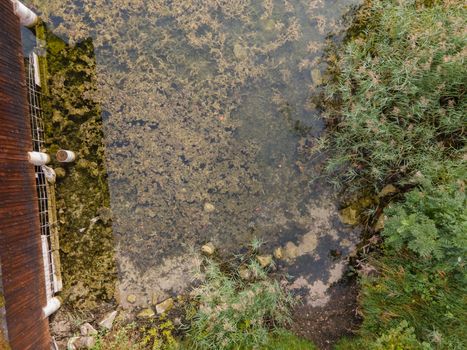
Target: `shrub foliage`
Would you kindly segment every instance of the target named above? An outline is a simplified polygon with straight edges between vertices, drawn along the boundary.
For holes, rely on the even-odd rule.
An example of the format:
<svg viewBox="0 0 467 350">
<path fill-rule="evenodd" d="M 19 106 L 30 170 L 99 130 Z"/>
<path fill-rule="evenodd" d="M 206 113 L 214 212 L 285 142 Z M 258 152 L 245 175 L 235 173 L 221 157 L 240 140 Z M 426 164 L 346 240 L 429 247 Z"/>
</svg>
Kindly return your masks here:
<svg viewBox="0 0 467 350">
<path fill-rule="evenodd" d="M 375 275 L 362 275 L 360 305 L 364 319 L 358 338 L 343 340 L 336 349 L 467 349 L 465 330 L 467 322 L 467 276 L 465 270 L 467 247 L 467 219 L 465 185 L 467 169 L 465 161 L 465 112 L 466 108 L 465 87 L 467 72 L 465 62 L 467 9 L 462 1 L 373 0 L 367 2 L 359 9 L 351 32 L 332 66 L 335 75 L 327 87 L 328 122 L 334 132 L 328 137 L 327 144 L 336 151 L 327 166 L 330 171 L 338 169 L 341 177 L 337 182 L 351 190 L 370 188 L 378 192 L 385 184 L 394 183 L 405 189 L 412 189 L 400 203 L 393 204 L 384 211 L 387 218 L 382 235 L 384 241 L 381 253 L 371 255 L 366 262 L 374 267 Z"/>
<path fill-rule="evenodd" d="M 463 349 L 467 347 L 465 328 L 467 321 L 467 282 L 465 270 L 465 260 L 467 256 L 467 204 L 463 180 L 455 184 L 413 191 L 406 195 L 405 202 L 394 205 L 386 211 L 389 218 L 383 233 L 385 238 L 384 255 L 372 259 L 372 264 L 379 270 L 380 275 L 376 277 L 363 277 L 362 282 L 362 295 L 361 302 L 365 319 L 362 330 L 363 335 L 381 334 L 388 328 L 397 326 L 400 322 L 406 321 L 413 327 L 418 338 L 439 349 Z"/>
<path fill-rule="evenodd" d="M 412 180 L 415 175 L 432 176 L 445 162 L 465 153 L 465 112 L 466 108 L 465 89 L 467 70 L 465 63 L 467 37 L 465 33 L 467 14 L 464 2 L 459 0 L 442 1 L 386 0 L 374 0 L 366 3 L 358 12 L 352 33 L 332 66 L 336 74 L 326 89 L 326 98 L 328 102 L 328 122 L 336 128 L 329 140 L 330 146 L 338 151 L 327 166 L 331 174 L 338 168 L 342 175 L 340 183 L 351 183 L 352 187 L 376 187 L 376 191 L 387 183 L 402 183 Z"/>
</svg>

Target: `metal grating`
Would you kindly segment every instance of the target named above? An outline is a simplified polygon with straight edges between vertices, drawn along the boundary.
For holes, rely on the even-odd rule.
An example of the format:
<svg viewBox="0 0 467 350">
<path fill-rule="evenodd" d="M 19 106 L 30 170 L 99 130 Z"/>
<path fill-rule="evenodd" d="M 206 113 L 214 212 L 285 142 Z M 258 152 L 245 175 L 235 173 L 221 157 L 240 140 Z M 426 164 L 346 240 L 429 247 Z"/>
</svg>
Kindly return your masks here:
<svg viewBox="0 0 467 350">
<path fill-rule="evenodd" d="M 58 291 L 55 281 L 55 267 L 53 261 L 51 234 L 51 227 L 57 223 L 51 222 L 48 192 L 48 184 L 43 170 L 41 166 L 35 166 L 36 187 L 39 205 L 40 228 L 44 260 L 44 265 L 46 280 L 46 291 L 48 300 L 52 298 L 54 293 Z M 44 150 L 44 130 L 42 104 L 42 96 L 38 71 L 38 58 L 35 52 L 31 53 L 26 61 L 27 71 L 27 78 L 28 98 L 32 132 L 33 150 L 38 152 Z"/>
</svg>

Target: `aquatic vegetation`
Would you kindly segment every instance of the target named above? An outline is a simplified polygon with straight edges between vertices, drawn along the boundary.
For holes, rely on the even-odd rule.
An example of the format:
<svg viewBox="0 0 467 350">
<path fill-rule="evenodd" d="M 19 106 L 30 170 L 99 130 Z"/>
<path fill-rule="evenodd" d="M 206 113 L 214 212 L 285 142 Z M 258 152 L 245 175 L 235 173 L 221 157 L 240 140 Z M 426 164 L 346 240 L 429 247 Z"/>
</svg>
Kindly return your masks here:
<svg viewBox="0 0 467 350">
<path fill-rule="evenodd" d="M 462 157 L 465 152 L 465 112 L 466 108 L 465 83 L 467 72 L 465 64 L 466 46 L 465 28 L 467 15 L 463 2 L 459 1 L 438 2 L 402 1 L 397 4 L 391 1 L 369 1 L 358 12 L 347 42 L 338 53 L 332 53 L 330 57 L 335 77 L 326 90 L 328 105 L 327 121 L 334 132 L 328 136 L 329 147 L 336 152 L 327 165 L 329 173 L 339 172 L 339 182 L 348 186 L 348 191 L 371 187 L 376 194 L 385 184 L 392 183 L 403 185 L 418 183 L 422 177 L 435 180 L 440 168 L 450 160 Z"/>
<path fill-rule="evenodd" d="M 54 164 L 58 178 L 56 187 L 57 191 L 57 203 L 60 237 L 60 249 L 62 268 L 65 272 L 63 277 L 64 285 L 62 296 L 68 304 L 78 308 L 92 309 L 100 301 L 113 299 L 116 277 L 113 250 L 113 243 L 109 197 L 102 139 L 102 122 L 100 105 L 92 98 L 96 91 L 95 64 L 92 40 L 87 40 L 73 47 L 69 46 L 49 31 L 41 30 L 47 43 L 48 83 L 51 93 L 45 96 L 44 106 L 45 114 L 44 119 L 47 147 L 49 154 L 55 154 L 58 149 L 71 149 L 77 154 L 77 162 L 68 164 L 58 163 Z"/>
<path fill-rule="evenodd" d="M 330 249 L 339 248 L 337 210 L 332 204 L 333 215 L 328 215 L 331 224 L 323 231 L 308 212 L 313 211 L 321 192 L 331 204 L 334 197 L 323 184 L 310 185 L 310 177 L 318 171 L 306 152 L 323 128 L 319 110 L 310 103 L 310 97 L 320 89 L 319 73 L 325 69 L 320 59 L 327 35 L 339 32 L 344 26 L 340 18 L 352 1 L 346 1 L 337 7 L 327 5 L 326 1 L 284 0 L 265 1 L 255 0 L 217 1 L 115 0 L 110 7 L 107 0 L 31 0 L 43 13 L 43 17 L 54 25 L 54 32 L 72 45 L 92 41 L 95 58 L 97 89 L 92 89 L 83 96 L 99 103 L 103 116 L 103 129 L 119 278 L 117 298 L 126 307 L 148 306 L 154 293 L 163 297 L 180 291 L 188 285 L 191 267 L 197 262 L 193 248 L 210 241 L 221 247 L 220 253 L 230 252 L 256 235 L 271 243 L 293 240 L 297 245 L 303 232 L 324 240 L 332 233 Z M 86 113 L 80 105 L 66 108 L 71 113 Z M 80 168 L 94 167 L 94 161 L 77 163 Z M 138 297 L 133 305 L 126 302 L 129 293 Z M 214 210 L 204 210 L 206 202 L 214 206 Z"/>
</svg>

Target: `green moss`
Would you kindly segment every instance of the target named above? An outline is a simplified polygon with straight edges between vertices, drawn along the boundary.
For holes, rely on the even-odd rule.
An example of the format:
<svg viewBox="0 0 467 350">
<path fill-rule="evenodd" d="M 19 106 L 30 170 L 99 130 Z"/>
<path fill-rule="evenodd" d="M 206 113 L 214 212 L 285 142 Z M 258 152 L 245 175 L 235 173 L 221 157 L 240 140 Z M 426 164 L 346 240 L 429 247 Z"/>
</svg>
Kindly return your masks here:
<svg viewBox="0 0 467 350">
<path fill-rule="evenodd" d="M 317 349 L 313 344 L 306 340 L 296 336 L 292 333 L 288 331 L 284 330 L 278 330 L 264 348 L 264 350 L 315 350 Z"/>
<path fill-rule="evenodd" d="M 79 308 L 94 308 L 99 300 L 108 300 L 113 297 L 116 277 L 113 250 L 113 241 L 111 223 L 107 218 L 100 218 L 99 212 L 110 206 L 104 155 L 101 112 L 100 106 L 93 98 L 92 92 L 96 89 L 94 52 L 92 41 L 88 40 L 74 46 L 69 46 L 60 39 L 49 32 L 44 32 L 47 43 L 47 55 L 50 93 L 45 102 L 45 127 L 48 152 L 53 155 L 59 149 L 66 149 L 74 151 L 78 157 L 74 164 L 60 164 L 66 174 L 63 178 L 59 178 L 56 185 L 61 255 L 64 283 L 63 295 L 66 303 Z"/>
</svg>

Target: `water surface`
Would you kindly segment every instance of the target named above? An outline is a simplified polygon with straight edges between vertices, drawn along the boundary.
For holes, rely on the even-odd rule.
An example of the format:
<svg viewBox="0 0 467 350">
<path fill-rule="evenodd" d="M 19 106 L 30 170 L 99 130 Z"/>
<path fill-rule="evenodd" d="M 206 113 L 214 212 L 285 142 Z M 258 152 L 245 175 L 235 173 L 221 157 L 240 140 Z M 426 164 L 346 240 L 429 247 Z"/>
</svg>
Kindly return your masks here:
<svg viewBox="0 0 467 350">
<path fill-rule="evenodd" d="M 282 246 L 286 260 L 281 263 L 293 277 L 293 287 L 307 293 L 310 304 L 324 300 L 327 286 L 338 279 L 343 270 L 343 259 L 333 259 L 328 252 L 338 249 L 344 256 L 353 248 L 356 233 L 338 221 L 335 195 L 323 182 L 314 180 L 319 174 L 319 163 L 312 154 L 324 126 L 313 98 L 318 96 L 325 66 L 321 60 L 327 37 L 341 32 L 343 28 L 342 16 L 355 1 L 303 0 L 221 0 L 187 1 L 151 0 L 33 0 L 55 26 L 55 32 L 73 44 L 91 36 L 95 49 L 100 101 L 103 107 L 104 129 L 121 302 L 126 305 L 126 294 L 135 294 L 138 298 L 136 305 L 147 305 L 155 293 L 161 300 L 167 294 L 177 293 L 190 283 L 192 267 L 199 262 L 199 246 L 211 240 L 222 253 L 236 251 L 256 237 L 265 241 L 265 253 Z"/>
</svg>

